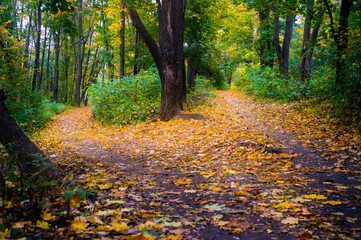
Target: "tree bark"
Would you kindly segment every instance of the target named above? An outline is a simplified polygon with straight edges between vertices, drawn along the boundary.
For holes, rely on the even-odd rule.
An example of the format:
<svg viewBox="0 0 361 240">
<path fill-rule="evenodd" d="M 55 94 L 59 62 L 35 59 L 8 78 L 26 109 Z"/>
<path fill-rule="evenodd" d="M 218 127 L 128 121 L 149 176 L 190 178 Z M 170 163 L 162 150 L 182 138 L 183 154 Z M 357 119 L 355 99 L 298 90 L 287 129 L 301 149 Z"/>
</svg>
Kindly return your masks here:
<svg viewBox="0 0 361 240">
<path fill-rule="evenodd" d="M 6 96 L 4 91 L 0 88 L 0 142 L 5 148 L 9 155 L 16 159 L 18 162 L 19 169 L 25 173 L 30 175 L 30 177 L 38 176 L 42 175 L 42 173 L 50 163 L 40 149 L 25 135 L 17 124 L 15 120 L 11 115 L 5 104 Z"/>
<path fill-rule="evenodd" d="M 58 101 L 59 82 L 59 64 L 60 46 L 60 31 L 57 33 L 54 32 L 55 57 L 54 72 L 54 79 L 52 89 L 53 87 L 53 101 L 56 102 Z"/>
<path fill-rule="evenodd" d="M 42 80 L 43 76 L 43 72 L 45 55 L 46 46 L 47 38 L 47 29 L 45 29 L 44 39 L 43 46 L 42 55 L 41 64 L 41 68 L 39 77 L 37 83 L 37 90 L 40 91 L 41 89 Z"/>
<path fill-rule="evenodd" d="M 30 9 L 28 6 L 28 10 L 30 13 L 29 18 L 28 29 L 26 39 L 24 54 L 25 61 L 24 62 L 24 69 L 29 69 L 29 53 L 30 37 L 32 25 L 32 15 L 30 11 Z"/>
<path fill-rule="evenodd" d="M 81 0 L 79 0 L 79 4 L 78 11 L 79 9 L 78 28 L 79 33 L 78 46 L 78 52 L 77 71 L 76 91 L 76 102 L 78 107 L 80 107 L 81 103 L 81 97 L 80 93 L 81 89 L 82 73 L 82 35 L 83 30 L 82 25 L 82 5 L 83 1 Z"/>
<path fill-rule="evenodd" d="M 183 99 L 185 90 L 185 70 L 183 58 L 183 41 L 184 19 L 185 1 L 179 0 L 164 0 L 161 2 L 157 0 L 158 6 L 159 38 L 159 46 L 149 34 L 139 17 L 137 11 L 128 6 L 128 10 L 133 24 L 139 31 L 140 35 L 150 51 L 158 69 L 161 81 L 162 88 L 161 97 L 161 103 L 159 116 L 161 120 L 169 120 L 180 112 L 183 107 Z"/>
<path fill-rule="evenodd" d="M 51 47 L 52 31 L 50 31 L 48 47 L 47 60 L 47 79 L 49 79 L 50 65 L 50 61 Z"/>
<path fill-rule="evenodd" d="M 42 28 L 41 21 L 41 10 L 42 2 L 41 0 L 38 2 L 37 13 L 37 32 L 35 48 L 35 57 L 34 68 L 32 84 L 32 89 L 35 90 L 40 90 L 40 83 L 38 82 L 40 79 L 40 73 L 39 68 L 40 64 L 39 64 L 40 56 L 40 52 L 41 32 L 41 26 Z M 38 87 L 39 85 L 39 89 Z"/>
<path fill-rule="evenodd" d="M 190 58 L 189 60 L 188 58 L 187 75 L 187 80 L 188 88 L 188 92 L 190 91 L 194 91 L 195 87 L 195 73 L 196 75 L 195 69 L 193 64 L 193 60 Z"/>
<path fill-rule="evenodd" d="M 284 35 L 283 44 L 282 48 L 280 45 L 279 36 L 280 29 L 279 31 L 279 23 L 278 8 L 274 6 L 273 10 L 274 14 L 274 42 L 276 50 L 279 66 L 280 73 L 286 77 L 287 78 L 289 73 L 288 70 L 290 46 L 292 36 L 293 26 L 293 22 L 294 14 L 292 13 L 286 17 L 285 31 Z"/>
<path fill-rule="evenodd" d="M 308 7 L 307 5 L 307 15 L 305 19 L 305 23 L 302 48 L 300 66 L 300 80 L 308 84 L 308 82 L 311 76 L 312 70 L 312 57 L 315 45 L 316 45 L 317 41 L 318 34 L 321 24 L 324 13 L 322 10 L 317 16 L 317 21 L 314 26 L 311 33 L 311 27 L 310 14 L 311 16 L 313 10 L 313 6 L 309 5 Z"/>
<path fill-rule="evenodd" d="M 138 29 L 136 29 L 135 39 L 135 43 L 134 58 L 134 64 L 133 75 L 137 75 L 138 74 L 140 69 L 139 68 L 139 63 L 138 65 L 137 60 L 139 56 L 139 44 L 140 38 Z"/>
<path fill-rule="evenodd" d="M 121 25 L 120 36 L 121 40 L 120 53 L 120 59 L 119 74 L 119 78 L 122 79 L 124 77 L 125 73 L 125 8 L 124 1 L 122 1 L 121 21 Z"/>
</svg>

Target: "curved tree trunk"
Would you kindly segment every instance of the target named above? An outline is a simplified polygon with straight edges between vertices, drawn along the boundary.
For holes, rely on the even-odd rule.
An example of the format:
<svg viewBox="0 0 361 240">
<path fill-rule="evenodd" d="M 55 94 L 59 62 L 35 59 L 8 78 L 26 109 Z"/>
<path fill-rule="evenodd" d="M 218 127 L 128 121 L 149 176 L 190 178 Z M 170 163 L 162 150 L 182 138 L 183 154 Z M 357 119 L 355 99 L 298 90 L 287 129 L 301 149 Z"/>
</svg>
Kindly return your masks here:
<svg viewBox="0 0 361 240">
<path fill-rule="evenodd" d="M 5 104 L 6 96 L 4 91 L 0 88 L 0 142 L 5 148 L 9 155 L 17 159 L 20 170 L 27 174 L 31 177 L 43 175 L 47 173 L 46 168 L 52 165 L 50 163 L 40 149 L 32 142 L 29 139 L 22 131 L 10 113 Z"/>
</svg>

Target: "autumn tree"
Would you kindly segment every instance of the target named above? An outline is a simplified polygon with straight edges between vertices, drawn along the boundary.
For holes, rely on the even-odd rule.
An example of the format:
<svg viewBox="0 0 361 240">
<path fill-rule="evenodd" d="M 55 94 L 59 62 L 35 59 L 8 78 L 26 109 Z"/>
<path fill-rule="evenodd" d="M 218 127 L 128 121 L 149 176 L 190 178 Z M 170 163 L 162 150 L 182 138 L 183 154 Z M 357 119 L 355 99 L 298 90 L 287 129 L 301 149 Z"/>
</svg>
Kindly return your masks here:
<svg viewBox="0 0 361 240">
<path fill-rule="evenodd" d="M 159 30 L 159 44 L 152 38 L 147 29 L 140 18 L 138 13 L 133 4 L 128 3 L 128 10 L 134 27 L 138 30 L 141 37 L 147 46 L 152 55 L 160 76 L 162 88 L 161 93 L 161 103 L 159 116 L 161 120 L 168 120 L 179 113 L 183 108 L 183 98 L 186 91 L 185 84 L 185 72 L 183 56 L 184 13 L 186 5 L 186 0 L 157 0 L 157 6 Z"/>
</svg>

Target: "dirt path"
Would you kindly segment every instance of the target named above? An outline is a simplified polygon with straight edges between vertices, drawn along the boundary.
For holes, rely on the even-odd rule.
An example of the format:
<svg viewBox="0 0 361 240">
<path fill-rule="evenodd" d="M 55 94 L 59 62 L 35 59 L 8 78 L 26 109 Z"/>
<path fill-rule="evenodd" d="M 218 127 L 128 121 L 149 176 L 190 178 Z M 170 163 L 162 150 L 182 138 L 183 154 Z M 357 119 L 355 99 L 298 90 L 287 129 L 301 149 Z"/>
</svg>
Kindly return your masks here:
<svg viewBox="0 0 361 240">
<path fill-rule="evenodd" d="M 345 130 L 330 123 L 297 113 L 286 106 L 278 106 L 255 101 L 237 92 L 218 92 L 213 104 L 195 112 L 208 116 L 208 120 L 153 122 L 119 128 L 104 127 L 93 121 L 90 108 L 75 109 L 58 116 L 40 136 L 36 142 L 61 166 L 68 172 L 73 184 L 65 188 L 72 189 L 79 187 L 86 190 L 88 197 L 84 202 L 73 196 L 71 204 L 71 217 L 73 221 L 60 230 L 52 229 L 59 234 L 84 238 L 90 236 L 135 239 L 320 239 L 360 239 L 361 221 L 360 137 L 356 131 Z M 126 228 L 115 228 L 119 225 L 126 223 Z M 44 237 L 53 235 L 44 232 Z"/>
</svg>

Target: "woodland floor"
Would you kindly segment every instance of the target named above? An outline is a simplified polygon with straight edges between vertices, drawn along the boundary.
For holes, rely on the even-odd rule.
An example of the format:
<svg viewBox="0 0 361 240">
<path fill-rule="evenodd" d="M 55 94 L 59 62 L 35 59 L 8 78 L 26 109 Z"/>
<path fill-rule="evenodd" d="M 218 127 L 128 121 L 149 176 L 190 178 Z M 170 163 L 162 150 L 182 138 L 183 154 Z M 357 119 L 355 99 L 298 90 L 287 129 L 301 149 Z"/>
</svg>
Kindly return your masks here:
<svg viewBox="0 0 361 240">
<path fill-rule="evenodd" d="M 211 106 L 194 111 L 208 117 L 204 120 L 174 120 L 167 122 L 150 122 L 118 128 L 104 126 L 94 121 L 89 107 L 70 110 L 58 116 L 36 139 L 37 144 L 68 174 L 66 182 L 71 181 L 71 185 L 63 185 L 65 189 L 84 188 L 88 196 L 82 201 L 77 194 L 65 202 L 63 195 L 51 198 L 52 203 L 45 205 L 43 211 L 39 213 L 42 220 L 37 222 L 37 236 L 44 238 L 61 238 L 88 239 L 92 238 L 113 239 L 327 239 L 361 239 L 361 140 L 358 131 L 334 125 L 330 122 L 302 114 L 294 110 L 288 105 L 274 105 L 254 100 L 237 92 L 219 91 Z M 70 204 L 68 216 L 60 222 L 62 212 L 66 204 Z"/>
</svg>

